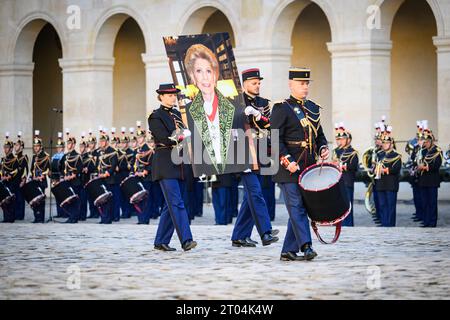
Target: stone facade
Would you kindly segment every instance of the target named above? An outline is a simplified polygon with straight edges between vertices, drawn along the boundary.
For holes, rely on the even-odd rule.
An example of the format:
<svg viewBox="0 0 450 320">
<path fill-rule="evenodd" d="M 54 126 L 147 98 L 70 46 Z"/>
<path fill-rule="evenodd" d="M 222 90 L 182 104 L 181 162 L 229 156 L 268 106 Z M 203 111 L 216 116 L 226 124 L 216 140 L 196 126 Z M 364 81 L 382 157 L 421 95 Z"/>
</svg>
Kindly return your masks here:
<svg viewBox="0 0 450 320">
<path fill-rule="evenodd" d="M 370 145 L 373 125 L 385 113 L 400 141 L 414 136 L 416 119 L 428 119 L 443 148 L 450 142 L 450 58 L 450 1 L 444 0 L 214 0 L 93 0 L 1 0 L 0 20 L 0 130 L 14 132 L 22 130 L 30 147 L 33 129 L 41 129 L 47 139 L 55 131 L 66 127 L 78 135 L 89 128 L 131 126 L 135 118 L 141 120 L 158 105 L 154 91 L 159 83 L 172 81 L 161 36 L 222 31 L 230 32 L 234 41 L 236 58 L 240 70 L 250 67 L 260 67 L 264 77 L 262 95 L 276 101 L 288 96 L 287 70 L 290 65 L 311 66 L 315 77 L 310 98 L 323 106 L 323 123 L 328 139 L 332 141 L 332 123 L 344 121 L 353 132 L 355 146 L 361 151 Z M 50 49 L 50 41 L 41 34 L 49 23 L 56 34 L 52 44 L 57 51 L 38 53 L 37 46 Z M 59 52 L 57 74 L 45 75 L 46 65 L 51 66 L 50 57 Z M 62 117 L 49 112 L 53 106 L 64 110 Z M 44 72 L 37 72 L 38 62 Z M 52 85 L 57 79 L 61 85 Z"/>
</svg>

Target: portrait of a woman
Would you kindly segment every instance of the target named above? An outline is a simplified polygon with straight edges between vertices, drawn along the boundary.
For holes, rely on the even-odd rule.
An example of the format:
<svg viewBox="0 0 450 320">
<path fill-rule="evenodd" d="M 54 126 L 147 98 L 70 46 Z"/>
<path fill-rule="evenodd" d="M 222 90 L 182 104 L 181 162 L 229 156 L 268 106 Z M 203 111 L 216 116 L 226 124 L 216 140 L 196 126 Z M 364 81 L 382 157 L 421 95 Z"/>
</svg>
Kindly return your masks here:
<svg viewBox="0 0 450 320">
<path fill-rule="evenodd" d="M 203 160 L 201 165 L 196 165 L 198 161 L 194 160 L 193 167 L 195 176 L 203 174 L 207 176 L 240 171 L 245 165 L 236 165 L 234 157 L 230 151 L 230 147 L 236 138 L 232 134 L 232 129 L 243 128 L 244 118 L 244 114 L 240 107 L 236 107 L 225 97 L 220 92 L 217 88 L 217 82 L 219 78 L 219 64 L 217 58 L 211 50 L 202 44 L 194 44 L 187 50 L 184 62 L 187 74 L 190 80 L 199 90 L 192 102 L 186 106 L 188 122 L 188 126 L 193 133 L 193 139 L 198 136 L 202 141 L 202 154 Z M 193 143 L 193 147 L 200 145 Z M 200 150 L 194 150 L 193 152 L 200 152 Z M 212 165 L 204 165 L 208 163 Z"/>
</svg>

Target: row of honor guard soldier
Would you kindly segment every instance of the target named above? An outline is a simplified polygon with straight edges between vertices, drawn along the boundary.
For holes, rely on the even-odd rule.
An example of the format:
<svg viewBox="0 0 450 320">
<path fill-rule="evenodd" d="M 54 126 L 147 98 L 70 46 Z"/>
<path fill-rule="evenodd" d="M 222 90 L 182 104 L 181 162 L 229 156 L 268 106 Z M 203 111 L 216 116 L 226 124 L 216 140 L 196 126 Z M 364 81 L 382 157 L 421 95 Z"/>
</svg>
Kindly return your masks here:
<svg viewBox="0 0 450 320">
<path fill-rule="evenodd" d="M 342 226 L 354 226 L 353 210 L 354 188 L 354 184 L 357 172 L 359 168 L 359 163 L 358 152 L 351 147 L 352 137 L 350 131 L 345 128 L 344 123 L 335 124 L 335 138 L 337 146 L 333 151 L 332 160 L 334 162 L 339 166 L 342 171 L 342 176 L 348 197 L 351 203 L 351 213 L 343 220 Z"/>
<path fill-rule="evenodd" d="M 31 164 L 31 169 L 29 172 L 28 163 L 28 157 L 23 154 L 24 143 L 21 137 L 21 132 L 19 132 L 16 144 L 9 140 L 9 134 L 8 132 L 4 146 L 5 156 L 2 158 L 0 166 L 1 183 L 13 196 L 7 201 L 2 201 L 2 206 L 4 213 L 4 222 L 12 223 L 16 220 L 23 220 L 25 213 L 25 194 L 31 189 L 34 193 L 29 195 L 33 197 L 30 202 L 35 217 L 34 223 L 45 223 L 45 189 L 48 187 L 46 178 L 49 172 L 50 164 L 49 155 L 43 151 L 42 141 L 39 137 L 39 130 L 36 130 L 33 142 L 33 149 L 34 153 Z M 13 147 L 16 155 L 13 155 Z"/>
<path fill-rule="evenodd" d="M 273 177 L 273 181 L 278 183 L 283 194 L 289 217 L 288 225 L 280 259 L 286 261 L 310 260 L 318 255 L 313 249 L 308 217 L 298 182 L 300 172 L 309 166 L 316 163 L 317 158 L 326 159 L 329 155 L 327 140 L 322 129 L 320 107 L 312 101 L 307 99 L 311 77 L 311 70 L 304 68 L 290 68 L 289 73 L 289 88 L 291 93 L 290 97 L 281 102 L 274 104 L 270 119 L 271 135 L 279 134 L 279 159 L 273 159 L 280 162 L 281 166 Z M 303 256 L 296 255 L 301 251 Z"/>
</svg>

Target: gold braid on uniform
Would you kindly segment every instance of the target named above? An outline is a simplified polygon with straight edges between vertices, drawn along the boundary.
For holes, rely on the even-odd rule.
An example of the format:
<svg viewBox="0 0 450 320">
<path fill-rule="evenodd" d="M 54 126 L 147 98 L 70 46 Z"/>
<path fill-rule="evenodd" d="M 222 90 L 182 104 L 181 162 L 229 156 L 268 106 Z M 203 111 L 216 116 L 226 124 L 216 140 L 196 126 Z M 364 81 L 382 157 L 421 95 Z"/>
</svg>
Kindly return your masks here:
<svg viewBox="0 0 450 320">
<path fill-rule="evenodd" d="M 50 156 L 46 153 L 44 153 L 45 156 L 41 158 L 40 158 L 37 156 L 36 156 L 34 165 L 33 174 L 33 176 L 36 171 L 36 167 L 39 171 L 42 171 L 42 175 L 47 175 L 49 170 L 48 168 L 44 173 L 42 166 L 46 167 L 46 163 L 44 162 L 49 162 L 50 160 Z"/>
<path fill-rule="evenodd" d="M 384 167 L 384 165 L 389 164 L 395 165 L 396 162 L 400 160 L 401 162 L 401 156 L 400 154 L 396 154 L 398 155 L 392 158 L 383 158 L 385 159 L 381 160 L 381 163 Z"/>
<path fill-rule="evenodd" d="M 17 157 L 13 157 L 11 160 L 7 161 L 6 157 L 4 157 L 2 163 L 2 171 L 5 171 L 5 168 L 8 172 L 9 170 L 8 175 L 12 176 L 10 177 L 15 177 L 18 172 L 18 169 L 12 170 L 12 167 L 17 160 Z"/>
<path fill-rule="evenodd" d="M 115 155 L 118 152 L 114 151 L 108 154 L 101 155 L 99 158 L 100 161 L 99 166 L 99 170 L 102 168 L 110 168 L 111 166 L 111 164 L 108 164 L 104 162 L 105 160 L 110 158 Z"/>
<path fill-rule="evenodd" d="M 127 164 L 127 168 L 130 169 L 131 167 L 129 161 L 128 155 L 124 151 L 120 150 L 118 150 L 118 154 L 120 154 L 118 158 L 118 162 L 120 166 L 121 162 L 125 160 Z M 117 171 L 119 171 L 119 166 L 117 166 Z"/>
<path fill-rule="evenodd" d="M 355 150 L 352 152 L 350 152 L 346 153 L 345 150 L 341 156 L 340 160 L 343 162 L 345 162 L 350 161 L 350 163 L 357 154 L 358 156 L 358 152 Z"/>
<path fill-rule="evenodd" d="M 64 173 L 67 174 L 68 172 L 67 167 L 70 171 L 69 172 L 77 171 L 76 170 L 76 164 L 78 160 L 80 157 L 80 155 L 75 155 L 77 156 L 71 157 L 67 156 L 65 164 L 65 168 Z M 71 166 L 71 164 L 72 162 L 74 166 Z"/>
</svg>

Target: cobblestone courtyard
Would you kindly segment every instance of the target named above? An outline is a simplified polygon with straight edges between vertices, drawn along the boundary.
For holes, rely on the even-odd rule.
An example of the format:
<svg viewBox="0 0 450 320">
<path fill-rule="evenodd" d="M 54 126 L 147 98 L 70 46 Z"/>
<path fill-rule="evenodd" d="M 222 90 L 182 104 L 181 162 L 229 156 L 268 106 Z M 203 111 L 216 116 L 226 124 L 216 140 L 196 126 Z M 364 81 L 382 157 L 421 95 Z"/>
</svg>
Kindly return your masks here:
<svg viewBox="0 0 450 320">
<path fill-rule="evenodd" d="M 135 225 L 135 218 L 111 225 L 98 225 L 93 220 L 75 225 L 53 223 L 34 225 L 27 222 L 0 225 L 0 299 L 250 299 L 431 299 L 448 299 L 450 290 L 450 222 L 450 204 L 440 204 L 439 229 L 420 228 L 410 218 L 412 205 L 399 203 L 397 228 L 373 228 L 373 223 L 361 204 L 356 204 L 355 223 L 361 227 L 344 228 L 339 242 L 334 245 L 322 245 L 313 237 L 314 246 L 319 255 L 313 262 L 280 262 L 279 257 L 282 241 L 268 247 L 246 248 L 232 248 L 229 240 L 233 226 L 213 226 L 213 212 L 211 206 L 205 205 L 204 217 L 195 219 L 192 227 L 194 235 L 199 244 L 192 252 L 182 252 L 176 236 L 171 243 L 179 250 L 171 253 L 155 251 L 152 244 L 156 231 L 157 221 L 152 220 L 150 226 Z M 280 229 L 281 241 L 286 231 L 287 214 L 283 206 L 278 204 L 275 226 Z M 330 238 L 332 229 L 322 228 L 325 237 Z M 31 220 L 31 213 L 27 212 L 27 220 Z"/>
</svg>

